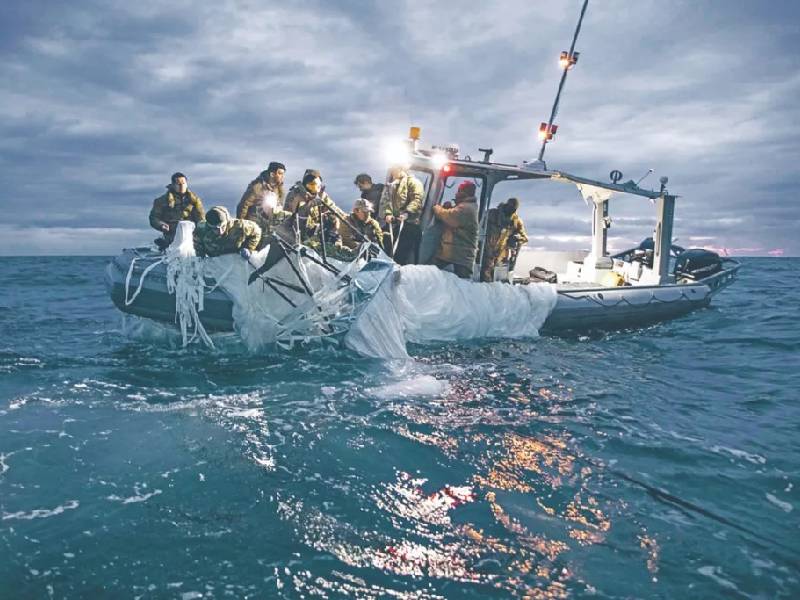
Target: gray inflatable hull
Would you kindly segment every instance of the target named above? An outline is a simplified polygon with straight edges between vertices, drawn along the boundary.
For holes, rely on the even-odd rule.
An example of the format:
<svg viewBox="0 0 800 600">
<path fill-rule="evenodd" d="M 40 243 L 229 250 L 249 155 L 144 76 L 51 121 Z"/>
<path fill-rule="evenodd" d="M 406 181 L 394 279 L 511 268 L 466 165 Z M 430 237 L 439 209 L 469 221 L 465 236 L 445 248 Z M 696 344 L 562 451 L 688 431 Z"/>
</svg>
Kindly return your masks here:
<svg viewBox="0 0 800 600">
<path fill-rule="evenodd" d="M 732 266 L 700 281 L 687 284 L 675 284 L 659 286 L 628 286 L 608 288 L 572 287 L 558 286 L 557 304 L 541 329 L 543 334 L 603 330 L 614 330 L 635 328 L 683 316 L 694 310 L 708 306 L 714 295 L 732 283 L 735 279 L 740 265 L 732 261 Z"/>
<path fill-rule="evenodd" d="M 553 334 L 634 328 L 683 316 L 692 311 L 710 305 L 713 295 L 734 281 L 739 264 L 703 280 L 690 284 L 632 287 L 596 288 L 559 286 L 556 306 L 545 322 L 541 330 L 543 334 Z M 175 323 L 175 299 L 167 290 L 165 264 L 159 264 L 148 273 L 140 292 L 132 302 L 130 298 L 138 287 L 144 270 L 162 256 L 147 249 L 139 248 L 126 250 L 110 262 L 105 271 L 105 284 L 113 303 L 123 312 L 165 323 Z M 224 291 L 218 288 L 206 294 L 204 308 L 200 315 L 201 322 L 208 331 L 233 331 L 232 301 Z M 131 263 L 137 259 L 127 286 L 126 281 Z M 215 281 L 206 281 L 211 288 Z"/>
<path fill-rule="evenodd" d="M 139 293 L 131 303 L 129 299 L 139 287 L 142 275 L 146 268 L 163 256 L 145 248 L 126 249 L 108 264 L 105 271 L 105 283 L 107 291 L 116 307 L 123 312 L 165 323 L 175 323 L 176 317 L 175 297 L 167 291 L 166 265 L 162 263 L 152 269 L 147 275 Z M 233 330 L 232 303 L 230 297 L 219 288 L 205 294 L 204 309 L 199 315 L 201 322 L 207 331 L 221 332 Z M 130 280 L 126 287 L 126 281 L 131 263 L 136 258 Z M 208 286 L 213 286 L 215 282 L 207 279 Z"/>
</svg>

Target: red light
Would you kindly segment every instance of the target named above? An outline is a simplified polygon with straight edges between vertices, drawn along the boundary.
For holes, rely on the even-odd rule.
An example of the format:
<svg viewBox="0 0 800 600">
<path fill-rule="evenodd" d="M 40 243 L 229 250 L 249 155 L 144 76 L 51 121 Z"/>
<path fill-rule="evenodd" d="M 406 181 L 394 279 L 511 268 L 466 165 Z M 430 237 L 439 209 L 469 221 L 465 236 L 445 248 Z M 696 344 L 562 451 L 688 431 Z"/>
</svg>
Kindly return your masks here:
<svg viewBox="0 0 800 600">
<path fill-rule="evenodd" d="M 551 140 L 557 131 L 558 125 L 553 124 L 548 127 L 548 124 L 544 122 L 540 124 L 538 135 L 540 140 Z"/>
<path fill-rule="evenodd" d="M 449 174 L 452 170 L 452 166 L 448 163 L 442 166 L 442 173 L 447 174 Z"/>
<path fill-rule="evenodd" d="M 574 52 L 571 54 L 566 51 L 562 51 L 559 60 L 559 64 L 562 69 L 571 69 L 576 63 L 580 54 L 579 52 Z"/>
</svg>

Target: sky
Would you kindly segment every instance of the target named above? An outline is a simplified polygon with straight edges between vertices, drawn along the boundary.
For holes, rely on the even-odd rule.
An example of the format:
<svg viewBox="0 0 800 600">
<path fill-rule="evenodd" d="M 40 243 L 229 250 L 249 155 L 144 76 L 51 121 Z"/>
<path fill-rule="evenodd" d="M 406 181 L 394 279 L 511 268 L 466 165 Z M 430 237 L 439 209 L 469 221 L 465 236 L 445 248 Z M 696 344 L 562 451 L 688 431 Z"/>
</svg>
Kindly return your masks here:
<svg viewBox="0 0 800 600">
<path fill-rule="evenodd" d="M 175 171 L 183 171 L 207 208 L 220 203 L 234 209 L 246 186 L 273 159 L 287 164 L 287 182 L 298 179 L 306 167 L 320 168 L 331 196 L 347 210 L 358 195 L 352 179 L 363 170 L 383 181 L 387 165 L 383 150 L 389 140 L 405 138 L 411 124 L 422 128 L 422 145 L 453 143 L 477 158 L 477 147 L 494 147 L 493 161 L 517 164 L 537 156 L 537 125 L 548 118 L 559 79 L 558 55 L 568 48 L 583 0 L 317 2 L 96 0 L 4 0 L 0 12 L 0 255 L 116 254 L 121 248 L 150 243 L 157 233 L 148 226 L 148 211 Z M 679 245 L 719 249 L 733 255 L 800 256 L 798 174 L 800 155 L 800 4 L 791 0 L 590 0 L 577 47 L 581 58 L 568 77 L 556 123 L 560 127 L 545 156 L 548 167 L 606 181 L 612 168 L 635 180 L 654 169 L 641 186 L 657 187 L 660 175 L 669 176 L 669 191 L 679 195 L 674 232 Z M 504 192 L 520 197 L 533 248 L 588 248 L 591 214 L 574 187 L 553 183 Z M 623 198 L 612 200 L 611 248 L 625 249 L 651 234 L 656 211 L 647 199 Z"/>
</svg>

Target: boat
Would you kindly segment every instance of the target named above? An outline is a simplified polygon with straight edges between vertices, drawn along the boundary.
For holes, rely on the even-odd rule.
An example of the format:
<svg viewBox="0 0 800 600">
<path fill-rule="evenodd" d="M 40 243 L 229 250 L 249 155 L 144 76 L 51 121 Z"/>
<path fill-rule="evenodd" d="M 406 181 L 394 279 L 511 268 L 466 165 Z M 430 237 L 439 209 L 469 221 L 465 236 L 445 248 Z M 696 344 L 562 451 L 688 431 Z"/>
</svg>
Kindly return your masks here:
<svg viewBox="0 0 800 600">
<path fill-rule="evenodd" d="M 686 250 L 671 243 L 676 197 L 668 192 L 664 180 L 659 191 L 643 189 L 631 181 L 626 183 L 603 182 L 543 167 L 541 163 L 517 165 L 492 163 L 487 153 L 483 161 L 459 156 L 455 148 L 423 150 L 418 147 L 418 139 L 411 138 L 408 147 L 411 173 L 424 182 L 423 232 L 419 263 L 431 263 L 442 231 L 433 217 L 433 206 L 442 202 L 446 191 L 465 178 L 475 182 L 479 193 L 481 233 L 478 256 L 484 253 L 487 211 L 495 204 L 493 193 L 500 183 L 530 181 L 574 184 L 592 208 L 592 241 L 590 249 L 559 252 L 531 251 L 520 253 L 512 270 L 496 269 L 493 283 L 478 282 L 480 268 L 474 267 L 473 285 L 539 285 L 549 280 L 556 290 L 557 302 L 542 326 L 542 333 L 557 334 L 635 328 L 681 316 L 710 304 L 713 297 L 734 281 L 741 263 L 700 248 Z M 331 334 L 344 332 L 362 305 L 367 303 L 391 272 L 403 271 L 384 254 L 369 256 L 365 248 L 351 265 L 324 258 L 311 249 L 299 245 L 286 248 L 285 258 L 264 274 L 268 284 L 259 288 L 275 308 L 275 318 L 296 322 L 298 310 L 319 314 L 322 296 L 336 290 L 342 298 L 351 299 L 358 290 L 358 307 L 349 300 L 330 310 Z M 133 248 L 112 259 L 106 270 L 106 285 L 113 302 L 121 311 L 165 323 L 176 323 L 176 300 L 169 288 L 165 255 L 154 248 Z M 612 255 L 608 252 L 609 204 L 616 195 L 633 195 L 655 201 L 654 235 L 638 246 Z M 205 282 L 203 310 L 198 313 L 202 325 L 210 332 L 234 330 L 234 298 L 210 275 Z M 318 277 L 314 283 L 303 278 L 299 272 L 310 267 L 329 275 L 334 283 L 333 289 Z M 311 330 L 307 327 L 292 331 L 291 336 L 309 335 Z"/>
<path fill-rule="evenodd" d="M 673 243 L 674 216 L 678 197 L 667 189 L 668 177 L 661 177 L 659 190 L 640 188 L 641 180 L 622 182 L 622 172 L 613 170 L 607 182 L 547 167 L 543 152 L 559 127 L 554 122 L 564 84 L 579 55 L 574 49 L 588 1 L 585 1 L 570 49 L 560 54 L 562 75 L 549 120 L 538 127 L 542 145 L 537 158 L 517 164 L 492 162 L 493 148 L 477 148 L 482 157 L 474 160 L 453 145 L 420 147 L 421 130 L 414 126 L 391 164 L 401 164 L 424 185 L 420 264 L 432 264 L 442 231 L 433 214 L 433 207 L 446 201 L 447 191 L 465 179 L 476 185 L 480 228 L 478 254 L 470 286 L 552 286 L 556 296 L 539 330 L 546 335 L 635 328 L 679 317 L 710 304 L 714 296 L 735 281 L 741 263 L 705 249 L 682 249 Z M 277 262 L 259 256 L 257 266 L 259 297 L 249 293 L 251 303 L 259 304 L 277 340 L 286 343 L 318 337 L 340 340 L 382 287 L 389 288 L 402 280 L 403 270 L 381 251 L 364 243 L 353 261 L 341 263 L 294 240 L 274 240 L 281 250 Z M 185 301 L 176 301 L 175 283 L 170 283 L 170 260 L 154 248 L 133 248 L 112 259 L 106 270 L 106 285 L 112 301 L 121 311 L 167 324 L 179 324 L 186 340 L 187 318 L 199 331 L 222 332 L 237 330 L 237 305 L 242 305 L 230 286 L 220 285 L 219 259 L 206 259 L 207 267 L 194 294 L 195 309 L 189 310 Z M 573 184 L 591 210 L 591 247 L 567 252 L 523 251 L 494 269 L 492 282 L 480 282 L 480 263 L 485 253 L 487 214 L 504 196 L 521 196 L 529 205 L 545 194 L 513 193 L 513 187 L 546 184 Z M 648 200 L 656 207 L 652 235 L 636 247 L 611 255 L 608 248 L 611 203 L 623 195 Z M 239 280 L 255 280 L 243 262 L 228 268 L 239 270 Z M 252 324 L 237 331 L 245 336 Z"/>
</svg>

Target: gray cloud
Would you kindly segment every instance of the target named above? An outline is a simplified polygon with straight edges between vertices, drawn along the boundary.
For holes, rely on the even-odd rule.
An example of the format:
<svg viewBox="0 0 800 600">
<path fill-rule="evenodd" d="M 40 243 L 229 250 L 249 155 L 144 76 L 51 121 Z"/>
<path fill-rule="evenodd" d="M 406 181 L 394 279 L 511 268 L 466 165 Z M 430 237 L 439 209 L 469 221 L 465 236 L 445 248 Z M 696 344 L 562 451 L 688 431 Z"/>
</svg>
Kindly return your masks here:
<svg viewBox="0 0 800 600">
<path fill-rule="evenodd" d="M 421 125 L 426 142 L 455 142 L 474 156 L 479 145 L 493 145 L 496 161 L 519 162 L 537 154 L 536 128 L 548 115 L 559 75 L 555 59 L 568 45 L 581 1 L 532 3 L 519 1 L 442 3 L 286 2 L 271 7 L 255 1 L 175 2 L 81 0 L 67 4 L 39 0 L 0 6 L 0 203 L 7 209 L 0 254 L 97 252 L 112 255 L 122 246 L 151 239 L 146 220 L 150 204 L 175 169 L 189 173 L 191 186 L 209 203 L 235 204 L 248 181 L 271 159 L 283 159 L 294 179 L 309 165 L 323 169 L 330 193 L 346 207 L 355 196 L 352 175 L 363 170 L 382 176 L 384 139 L 403 136 L 409 124 Z M 794 197 L 800 134 L 800 57 L 795 3 L 660 2 L 591 2 L 579 43 L 580 61 L 570 76 L 557 122 L 562 127 L 546 153 L 549 166 L 604 179 L 613 167 L 636 179 L 653 167 L 649 182 L 656 187 L 658 175 L 669 174 L 671 190 L 680 195 L 676 236 L 714 247 L 774 249 L 800 254 L 794 231 L 800 212 Z M 546 188 L 501 189 L 524 200 L 522 213 L 538 245 L 562 247 L 565 236 L 588 240 L 590 212 L 573 187 L 553 185 Z M 619 199 L 612 204 L 612 244 L 622 248 L 650 234 L 653 211 L 648 202 Z"/>
</svg>

